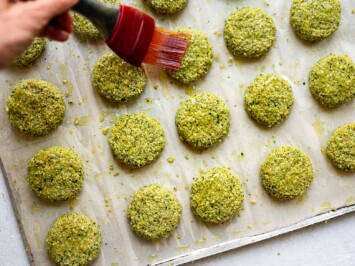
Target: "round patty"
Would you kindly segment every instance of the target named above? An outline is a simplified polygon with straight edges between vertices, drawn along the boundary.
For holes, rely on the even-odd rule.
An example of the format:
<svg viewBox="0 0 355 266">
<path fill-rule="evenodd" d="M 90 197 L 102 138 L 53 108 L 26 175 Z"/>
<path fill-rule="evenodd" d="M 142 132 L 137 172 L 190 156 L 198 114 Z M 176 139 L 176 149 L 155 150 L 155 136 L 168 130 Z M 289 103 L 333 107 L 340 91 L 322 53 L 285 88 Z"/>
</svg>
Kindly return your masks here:
<svg viewBox="0 0 355 266">
<path fill-rule="evenodd" d="M 66 108 L 65 106 L 63 97 L 59 89 L 51 83 L 42 80 L 34 79 L 30 79 L 22 81 L 14 87 L 10 95 L 7 100 L 6 110 L 10 123 L 24 133 L 35 135 L 45 135 L 58 127 L 63 120 Z"/>
<path fill-rule="evenodd" d="M 190 201 L 192 212 L 200 219 L 206 222 L 218 224 L 225 222 L 237 213 L 242 207 L 244 196 L 242 188 L 242 184 L 235 174 L 233 174 L 229 169 L 217 167 L 209 171 L 201 174 L 193 181 L 190 196 Z"/>
<path fill-rule="evenodd" d="M 312 68 L 310 72 L 309 79 L 310 89 L 312 94 L 317 101 L 325 107 L 332 108 L 339 106 L 351 100 L 355 97 L 355 66 L 350 58 L 345 55 L 328 55 L 317 62 Z"/>
<path fill-rule="evenodd" d="M 249 116 L 264 126 L 271 127 L 282 122 L 290 113 L 294 103 L 294 99 L 291 87 L 287 81 L 275 74 L 261 75 L 263 74 L 257 76 L 255 80 L 249 85 L 245 92 L 244 99 L 244 107 Z"/>
<path fill-rule="evenodd" d="M 81 189 L 84 181 L 84 173 L 82 161 L 81 159 L 71 148 L 58 146 L 48 148 L 38 151 L 32 159 L 28 163 L 28 177 L 27 177 L 31 190 L 35 192 L 40 198 L 50 201 L 60 201 L 74 198 Z"/>
<path fill-rule="evenodd" d="M 111 128 L 110 132 L 109 143 L 116 158 L 122 163 L 132 168 L 136 168 L 144 166 L 151 163 L 157 159 L 164 149 L 165 143 L 164 131 L 159 121 L 151 117 L 144 112 L 125 115 L 119 118 L 115 125 Z"/>
<path fill-rule="evenodd" d="M 212 46 L 206 35 L 199 31 L 194 29 L 186 28 L 176 28 L 175 31 L 178 32 L 190 34 L 191 36 L 188 47 L 183 57 L 179 70 L 175 71 L 167 70 L 167 74 L 174 79 L 175 79 L 184 84 L 190 84 L 206 75 L 209 71 L 212 64 L 213 58 L 213 53 Z"/>
<path fill-rule="evenodd" d="M 142 67 L 135 67 L 122 60 L 122 59 L 112 52 L 110 52 L 100 57 L 94 66 L 93 70 L 92 81 L 94 86 L 100 94 L 112 102 L 118 103 L 121 102 L 127 102 L 135 98 L 142 93 L 147 83 L 147 79 L 144 71 Z"/>
<path fill-rule="evenodd" d="M 24 68 L 29 67 L 34 64 L 34 63 L 41 55 L 44 51 L 46 46 L 46 40 L 47 39 L 38 37 L 34 39 L 34 40 L 27 50 L 18 57 L 15 59 L 14 64 L 20 67 Z"/>
<path fill-rule="evenodd" d="M 339 127 L 333 132 L 328 142 L 327 149 L 327 154 L 335 166 L 345 171 L 355 171 L 355 123 L 351 123 Z"/>
<path fill-rule="evenodd" d="M 336 31 L 340 23 L 341 15 L 341 5 L 340 0 L 293 0 L 291 8 L 290 17 L 290 21 L 293 28 L 295 32 L 301 39 L 309 41 L 318 41 L 326 38 Z"/>
<path fill-rule="evenodd" d="M 175 121 L 178 131 L 178 133 L 181 139 L 193 147 L 199 149 L 207 149 L 217 142 L 221 141 L 228 133 L 230 126 L 230 112 L 227 106 L 225 105 L 223 100 L 217 96 L 211 93 L 200 93 L 190 97 L 184 102 L 179 107 L 176 114 Z"/>
<path fill-rule="evenodd" d="M 76 213 L 63 214 L 57 219 L 48 232 L 46 238 L 46 247 L 49 258 L 57 265 L 87 265 L 94 261 L 100 253 L 101 247 L 101 234 L 99 226 L 93 221 L 84 215 Z"/>
<path fill-rule="evenodd" d="M 249 58 L 258 58 L 266 55 L 276 39 L 276 28 L 274 22 L 271 17 L 262 10 L 254 7 L 245 7 L 241 9 L 234 11 L 225 22 L 224 29 L 224 37 L 225 43 L 229 51 L 236 57 Z"/>
<path fill-rule="evenodd" d="M 294 146 L 280 146 L 271 152 L 261 166 L 260 172 L 261 182 L 265 190 L 274 198 L 282 200 L 291 200 L 303 194 L 307 190 L 311 183 L 314 175 L 312 165 L 310 160 L 306 154 Z"/>
<path fill-rule="evenodd" d="M 184 8 L 187 4 L 189 0 L 143 0 L 144 3 L 160 14 L 165 14 L 169 15 L 174 14 L 178 12 Z"/>
<path fill-rule="evenodd" d="M 138 235 L 149 240 L 157 240 L 169 237 L 178 225 L 180 220 L 182 209 L 181 205 L 175 195 L 167 189 L 156 184 L 151 184 L 140 189 L 134 194 L 128 208 L 127 215 L 131 229 Z"/>
</svg>

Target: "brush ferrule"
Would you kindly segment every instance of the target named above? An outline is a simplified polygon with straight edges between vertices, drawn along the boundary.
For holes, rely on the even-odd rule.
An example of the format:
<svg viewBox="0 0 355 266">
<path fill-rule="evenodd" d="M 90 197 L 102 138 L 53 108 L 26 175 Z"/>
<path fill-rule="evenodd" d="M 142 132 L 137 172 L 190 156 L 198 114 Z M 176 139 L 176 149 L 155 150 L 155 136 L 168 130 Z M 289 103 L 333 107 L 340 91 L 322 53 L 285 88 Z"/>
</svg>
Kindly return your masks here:
<svg viewBox="0 0 355 266">
<path fill-rule="evenodd" d="M 120 14 L 113 32 L 110 38 L 106 42 L 110 48 L 124 60 L 129 63 L 135 66 L 140 66 L 147 52 L 153 36 L 155 28 L 155 22 L 152 17 L 132 7 L 120 4 Z"/>
</svg>

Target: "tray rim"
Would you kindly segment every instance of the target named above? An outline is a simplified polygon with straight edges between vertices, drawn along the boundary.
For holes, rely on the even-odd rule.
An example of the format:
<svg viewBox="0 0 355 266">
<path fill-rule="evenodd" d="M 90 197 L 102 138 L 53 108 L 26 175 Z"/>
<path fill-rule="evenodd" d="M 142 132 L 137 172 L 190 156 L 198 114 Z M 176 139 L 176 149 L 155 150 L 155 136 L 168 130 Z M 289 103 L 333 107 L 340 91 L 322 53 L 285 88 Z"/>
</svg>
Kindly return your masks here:
<svg viewBox="0 0 355 266">
<path fill-rule="evenodd" d="M 210 247 L 200 249 L 164 260 L 155 263 L 147 264 L 150 266 L 156 266 L 165 265 L 169 266 L 176 265 L 180 265 L 209 257 L 229 251 L 252 244 L 256 243 L 292 232 L 335 218 L 355 211 L 355 203 L 350 205 L 344 206 L 338 208 L 334 210 L 330 210 L 326 212 L 318 214 L 309 218 L 305 219 L 295 223 L 288 226 L 273 230 L 260 234 L 240 238 L 214 245 Z"/>
</svg>

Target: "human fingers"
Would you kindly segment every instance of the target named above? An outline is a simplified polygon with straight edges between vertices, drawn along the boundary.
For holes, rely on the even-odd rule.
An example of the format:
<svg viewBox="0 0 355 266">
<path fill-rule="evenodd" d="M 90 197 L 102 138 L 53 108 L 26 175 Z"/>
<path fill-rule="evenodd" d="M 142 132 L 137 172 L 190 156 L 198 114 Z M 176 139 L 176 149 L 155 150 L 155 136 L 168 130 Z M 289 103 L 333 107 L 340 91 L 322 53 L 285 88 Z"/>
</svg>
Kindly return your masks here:
<svg viewBox="0 0 355 266">
<path fill-rule="evenodd" d="M 69 33 L 71 33 L 73 30 L 73 19 L 71 15 L 67 12 L 64 13 L 53 18 L 49 23 L 49 25 L 65 31 Z"/>
<path fill-rule="evenodd" d="M 60 29 L 56 28 L 58 27 L 54 27 L 51 25 L 49 25 L 45 27 L 40 34 L 40 36 L 49 38 L 53 40 L 60 41 L 62 42 L 67 40 L 69 37 L 70 33 L 67 32 L 67 31 Z"/>
</svg>

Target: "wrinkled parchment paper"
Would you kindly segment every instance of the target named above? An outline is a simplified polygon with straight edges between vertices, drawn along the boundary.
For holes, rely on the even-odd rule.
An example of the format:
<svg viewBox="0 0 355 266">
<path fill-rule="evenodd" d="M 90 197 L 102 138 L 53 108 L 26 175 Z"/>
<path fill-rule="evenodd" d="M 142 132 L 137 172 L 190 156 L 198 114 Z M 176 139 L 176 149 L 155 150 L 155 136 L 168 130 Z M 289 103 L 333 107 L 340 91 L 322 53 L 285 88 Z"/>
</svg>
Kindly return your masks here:
<svg viewBox="0 0 355 266">
<path fill-rule="evenodd" d="M 190 86 L 183 86 L 169 80 L 162 69 L 144 66 L 149 81 L 145 91 L 135 100 L 127 104 L 116 105 L 110 104 L 97 94 L 90 82 L 92 68 L 98 57 L 109 49 L 101 42 L 82 42 L 75 36 L 65 43 L 49 42 L 45 53 L 34 67 L 27 70 L 10 67 L 1 71 L 0 78 L 1 85 L 0 146 L 1 158 L 5 166 L 9 187 L 30 258 L 34 265 L 51 265 L 45 250 L 45 239 L 46 233 L 59 215 L 71 211 L 83 213 L 100 224 L 102 232 L 102 251 L 94 265 L 142 265 L 153 263 L 239 238 L 251 236 L 281 228 L 330 210 L 355 203 L 355 175 L 336 170 L 322 152 L 332 131 L 337 127 L 355 120 L 354 101 L 333 110 L 325 110 L 312 98 L 308 86 L 308 74 L 313 64 L 330 53 L 346 53 L 355 61 L 355 28 L 354 1 L 342 1 L 342 20 L 338 31 L 325 41 L 313 44 L 303 42 L 294 35 L 288 19 L 291 1 L 262 1 L 190 0 L 188 6 L 180 14 L 170 17 L 157 16 L 140 2 L 127 2 L 156 17 L 158 25 L 170 29 L 179 26 L 189 26 L 205 33 L 213 45 L 215 58 L 211 71 L 206 77 Z M 51 134 L 43 137 L 27 137 L 11 127 L 7 119 L 4 107 L 13 85 L 24 79 L 33 77 L 44 79 L 58 86 L 63 93 L 67 92 L 71 95 L 66 98 L 67 111 L 63 124 Z M 82 191 L 75 200 L 58 204 L 44 203 L 30 191 L 26 179 L 26 163 L 38 150 L 54 145 L 70 146 L 83 158 L 85 169 L 85 182 Z M 145 111 L 160 121 L 165 131 L 167 144 L 161 157 L 153 164 L 138 170 L 129 171 L 116 163 L 108 145 L 108 136 L 101 132 L 113 124 L 118 116 L 137 111 Z M 206 151 L 196 152 L 179 140 L 174 122 L 175 114 L 180 102 L 186 99 L 194 90 L 214 93 L 224 99 L 231 112 L 231 130 L 223 142 Z M 222 225 L 211 226 L 198 221 L 189 210 L 189 193 L 193 178 L 199 174 L 200 169 L 208 170 L 216 166 L 229 166 L 242 181 L 245 198 L 243 209 L 239 215 Z M 132 233 L 127 222 L 126 211 L 131 195 L 141 187 L 153 183 L 158 183 L 174 191 L 183 206 L 181 223 L 170 238 L 157 242 L 144 241 Z M 274 148 L 281 145 L 295 145 L 309 155 L 314 168 L 315 178 L 307 193 L 299 199 L 287 202 L 278 202 L 270 198 L 260 185 L 258 174 L 260 164 Z M 277 41 L 267 56 L 259 60 L 247 61 L 234 59 L 224 46 L 223 33 L 224 21 L 235 8 L 248 5 L 260 7 L 274 19 L 277 27 Z M 291 114 L 281 125 L 269 129 L 259 126 L 249 118 L 243 108 L 243 95 L 247 85 L 260 73 L 275 73 L 290 81 L 296 101 Z M 166 158 L 176 158 L 173 164 L 168 163 Z M 159 89 L 152 89 L 157 84 Z"/>
</svg>

